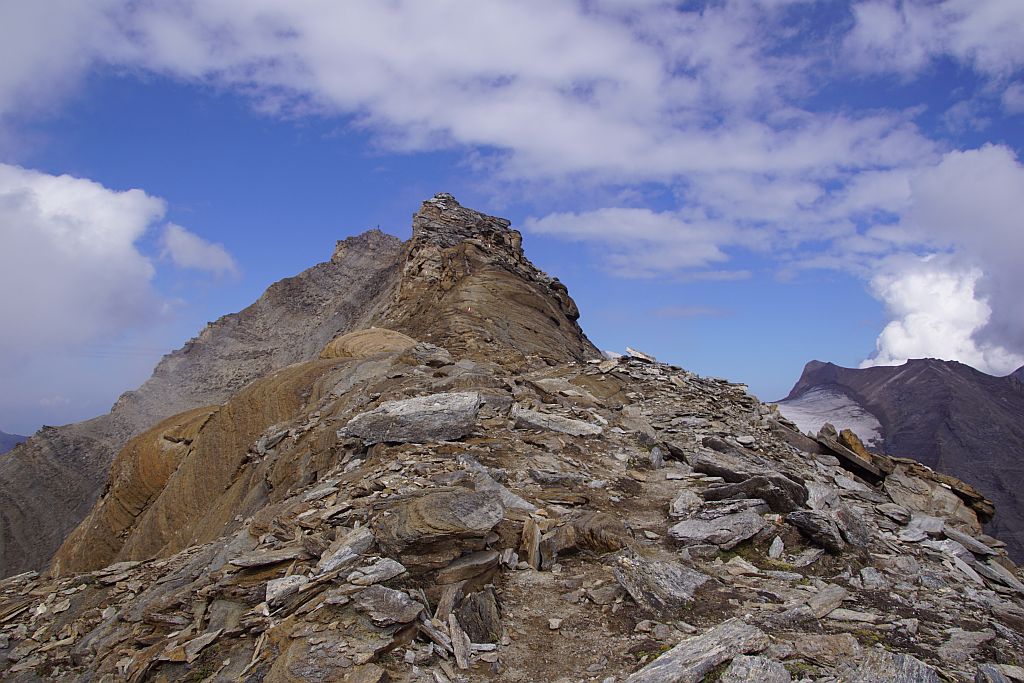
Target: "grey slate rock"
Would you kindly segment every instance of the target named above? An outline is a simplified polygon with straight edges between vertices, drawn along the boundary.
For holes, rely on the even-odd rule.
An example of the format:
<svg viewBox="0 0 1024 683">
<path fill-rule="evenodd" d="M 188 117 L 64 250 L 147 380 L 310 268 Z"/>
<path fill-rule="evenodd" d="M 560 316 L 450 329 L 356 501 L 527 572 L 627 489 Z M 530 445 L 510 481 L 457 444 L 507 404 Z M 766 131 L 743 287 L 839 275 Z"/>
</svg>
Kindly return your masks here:
<svg viewBox="0 0 1024 683">
<path fill-rule="evenodd" d="M 871 536 L 871 531 L 859 513 L 850 506 L 843 504 L 833 511 L 833 514 L 843 539 L 851 546 L 865 548 L 870 544 Z"/>
<path fill-rule="evenodd" d="M 317 574 L 324 574 L 342 568 L 355 562 L 364 553 L 368 552 L 375 542 L 375 537 L 368 528 L 362 527 L 340 537 L 325 551 L 317 565 Z"/>
<path fill-rule="evenodd" d="M 786 517 L 786 521 L 798 528 L 801 533 L 815 543 L 832 552 L 840 552 L 845 548 L 845 544 L 835 521 L 827 514 L 815 511 L 802 510 L 789 513 Z"/>
<path fill-rule="evenodd" d="M 647 560 L 641 557 L 622 555 L 615 559 L 614 576 L 641 608 L 651 612 L 657 613 L 686 606 L 692 602 L 697 591 L 712 579 L 698 571 L 676 563 Z"/>
<path fill-rule="evenodd" d="M 383 627 L 411 622 L 425 609 L 422 604 L 414 600 L 406 593 L 385 587 L 378 584 L 369 587 L 360 592 L 354 599 L 354 603 L 359 610 L 367 614 L 376 625 Z"/>
<path fill-rule="evenodd" d="M 371 411 L 357 415 L 340 431 L 339 435 L 360 437 L 367 444 L 386 442 L 419 443 L 457 440 L 470 433 L 476 427 L 476 416 L 483 400 L 478 392 L 453 392 L 435 394 L 407 399 L 386 402 Z"/>
<path fill-rule="evenodd" d="M 1008 678 L 997 668 L 988 664 L 980 666 L 974 678 L 974 683 L 1012 683 L 1012 681 Z"/>
<path fill-rule="evenodd" d="M 700 636 L 683 641 L 626 679 L 626 683 L 697 683 L 717 666 L 739 655 L 761 651 L 770 644 L 767 635 L 759 629 L 734 618 L 721 623 Z"/>
<path fill-rule="evenodd" d="M 792 679 L 789 673 L 781 663 L 765 657 L 740 655 L 734 658 L 720 679 L 720 683 L 790 683 Z"/>
<path fill-rule="evenodd" d="M 724 549 L 729 549 L 754 536 L 767 526 L 767 522 L 760 515 L 748 510 L 725 515 L 709 520 L 694 518 L 685 520 L 671 527 L 668 531 L 668 536 L 685 545 L 694 545 L 708 543 L 716 545 Z"/>
<path fill-rule="evenodd" d="M 943 534 L 949 539 L 957 542 L 976 555 L 983 556 L 995 555 L 996 551 L 975 538 L 969 535 L 947 525 L 943 529 Z"/>
<path fill-rule="evenodd" d="M 911 655 L 891 653 L 879 647 L 875 647 L 869 650 L 865 659 L 851 674 L 848 678 L 841 679 L 850 683 L 942 683 L 934 669 Z"/>
<path fill-rule="evenodd" d="M 904 525 L 908 524 L 911 519 L 911 512 L 906 508 L 900 505 L 893 503 L 884 503 L 877 506 L 877 508 L 880 512 L 899 524 Z"/>
<path fill-rule="evenodd" d="M 595 436 L 601 434 L 603 430 L 600 426 L 586 422 L 558 415 L 539 412 L 523 408 L 516 407 L 513 411 L 513 416 L 517 427 L 529 429 L 536 429 L 561 432 L 574 436 Z"/>
<path fill-rule="evenodd" d="M 740 498 L 759 498 L 765 500 L 774 512 L 785 513 L 797 510 L 807 502 L 807 490 L 803 486 L 778 475 L 756 475 L 738 483 L 729 483 L 708 488 L 703 493 L 705 500 L 722 500 Z"/>
</svg>

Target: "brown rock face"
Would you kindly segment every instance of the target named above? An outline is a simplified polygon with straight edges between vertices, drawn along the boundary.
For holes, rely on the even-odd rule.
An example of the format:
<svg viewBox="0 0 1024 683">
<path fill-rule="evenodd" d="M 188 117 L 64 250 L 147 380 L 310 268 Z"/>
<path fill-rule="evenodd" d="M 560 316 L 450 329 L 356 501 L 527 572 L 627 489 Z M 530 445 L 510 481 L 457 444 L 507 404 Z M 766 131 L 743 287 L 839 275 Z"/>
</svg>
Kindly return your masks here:
<svg viewBox="0 0 1024 683">
<path fill-rule="evenodd" d="M 333 361 L 318 361 L 287 367 L 251 384 L 222 406 L 198 409 L 174 416 L 129 442 L 113 462 L 109 486 L 89 515 L 72 533 L 54 556 L 52 567 L 58 573 L 89 571 L 117 561 L 142 559 L 174 553 L 191 544 L 205 542 L 220 536 L 239 511 L 267 502 L 263 486 L 245 468 L 250 448 L 264 430 L 296 413 L 311 393 L 316 379 L 335 366 Z"/>
<path fill-rule="evenodd" d="M 397 238 L 375 231 L 339 242 L 332 259 L 272 285 L 255 303 L 238 313 L 227 315 L 208 325 L 197 337 L 163 358 L 144 385 L 121 396 L 108 415 L 62 427 L 47 427 L 0 460 L 0 577 L 45 565 L 70 531 L 88 514 L 107 480 L 112 460 L 129 439 L 165 418 L 202 406 L 222 403 L 252 381 L 286 365 L 317 358 L 323 347 L 340 333 L 366 327 L 371 316 L 387 301 L 397 280 L 402 244 Z"/>
<path fill-rule="evenodd" d="M 599 354 L 576 323 L 580 313 L 562 283 L 540 271 L 523 255 L 520 232 L 511 229 L 508 221 L 462 207 L 451 195 L 440 194 L 425 202 L 413 218 L 413 235 L 407 249 L 395 301 L 385 315 L 385 325 L 406 332 L 414 338 L 442 345 L 456 355 L 520 365 L 538 361 L 555 362 L 592 358 Z"/>
<path fill-rule="evenodd" d="M 319 462 L 329 460 L 339 436 L 324 426 L 315 434 L 306 434 L 302 425 L 287 424 L 308 403 L 314 404 L 327 394 L 348 391 L 349 397 L 333 406 L 340 422 L 367 400 L 349 389 L 361 385 L 388 388 L 388 375 L 401 374 L 409 362 L 416 363 L 416 340 L 397 329 L 459 349 L 459 355 L 516 364 L 582 359 L 598 355 L 575 322 L 576 307 L 561 285 L 534 268 L 522 254 L 517 233 L 504 221 L 462 207 L 443 194 L 427 201 L 414 219 L 414 237 L 405 249 L 403 274 L 394 286 L 362 302 L 362 310 L 379 310 L 390 328 L 370 327 L 341 334 L 327 342 L 322 335 L 302 341 L 303 355 L 322 358 L 272 371 L 234 394 L 225 404 L 175 415 L 130 442 L 115 459 L 108 488 L 90 514 L 59 549 L 51 566 L 59 573 L 91 570 L 116 561 L 166 556 L 193 544 L 210 541 L 235 528 L 237 519 L 253 514 L 303 478 L 316 476 Z M 362 251 L 361 242 L 349 240 L 340 244 L 327 269 L 349 265 Z M 458 379 L 459 384 L 490 383 L 479 371 Z M 381 238 L 372 234 L 363 237 L 371 249 Z M 280 282 L 260 300 L 277 298 Z"/>
<path fill-rule="evenodd" d="M 775 412 L 737 385 L 638 357 L 580 363 L 586 338 L 574 338 L 566 303 L 528 265 L 512 263 L 504 272 L 522 279 L 531 305 L 513 314 L 535 326 L 524 331 L 494 327 L 489 316 L 464 323 L 456 306 L 436 337 L 463 349 L 456 353 L 429 343 L 347 346 L 350 340 L 378 336 L 371 324 L 412 333 L 421 321 L 399 315 L 404 310 L 433 314 L 413 293 L 446 307 L 444 292 L 463 292 L 461 278 L 437 290 L 399 278 L 369 305 L 363 334 L 340 336 L 340 357 L 307 359 L 266 373 L 215 405 L 184 412 L 147 430 L 122 448 L 100 501 L 59 551 L 49 576 L 30 571 L 0 581 L 0 680 L 352 682 L 413 681 L 536 681 L 789 680 L 789 669 L 819 680 L 937 680 L 936 666 L 951 680 L 972 680 L 1024 646 L 1024 582 L 998 540 L 940 509 L 973 514 L 963 486 L 908 460 L 887 458 L 881 484 L 852 472 L 851 458 L 867 462 L 838 438 L 792 442 Z M 479 219 L 439 196 L 424 208 L 467 218 L 420 233 L 420 248 L 469 257 L 465 279 L 500 270 L 514 242 L 498 219 Z M 492 252 L 462 252 L 461 231 L 497 240 Z M 545 339 L 563 341 L 549 356 L 529 351 Z M 848 451 L 843 458 L 827 457 L 821 440 Z M 424 256 L 411 246 L 401 257 L 418 264 Z M 532 317 L 545 300 L 553 319 Z"/>
<path fill-rule="evenodd" d="M 385 353 L 393 351 L 404 351 L 416 345 L 416 340 L 398 332 L 381 328 L 371 328 L 364 330 L 359 330 L 341 335 L 330 342 L 321 353 L 320 357 L 324 359 L 341 358 L 360 358 L 380 353 Z"/>
</svg>

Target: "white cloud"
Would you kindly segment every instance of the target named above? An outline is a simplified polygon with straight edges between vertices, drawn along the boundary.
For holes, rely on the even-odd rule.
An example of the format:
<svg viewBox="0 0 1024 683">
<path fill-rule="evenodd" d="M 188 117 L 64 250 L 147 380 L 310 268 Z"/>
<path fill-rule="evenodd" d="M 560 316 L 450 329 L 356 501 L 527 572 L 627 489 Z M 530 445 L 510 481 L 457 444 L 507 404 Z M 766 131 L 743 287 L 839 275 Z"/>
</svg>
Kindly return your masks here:
<svg viewBox="0 0 1024 683">
<path fill-rule="evenodd" d="M 9 361 L 30 349 L 36 352 L 71 347 L 147 319 L 157 298 L 150 285 L 155 269 L 134 244 L 165 212 L 164 202 L 137 189 L 118 193 L 88 180 L 66 176 L 54 176 L 0 163 L 0 253 L 5 254 L 0 272 L 0 289 L 8 294 L 0 298 L 0 316 L 6 330 L 0 338 L 0 356 Z"/>
<path fill-rule="evenodd" d="M 610 272 L 624 277 L 651 277 L 687 270 L 698 276 L 715 264 L 728 260 L 722 247 L 743 242 L 745 234 L 728 223 L 716 222 L 698 214 L 686 215 L 682 212 L 657 212 L 644 208 L 605 208 L 583 213 L 558 213 L 525 220 L 524 229 L 536 233 L 553 235 L 563 240 L 596 245 L 600 253 L 599 258 Z M 720 280 L 717 272 L 713 277 Z"/>
<path fill-rule="evenodd" d="M 1024 231 L 1021 226 L 1021 218 L 1024 214 L 1024 167 L 1011 150 L 1003 146 L 987 145 L 979 149 L 951 152 L 936 166 L 922 173 L 911 182 L 912 203 L 904 221 L 917 237 L 927 243 L 953 250 L 959 263 L 982 270 L 977 289 L 993 308 L 992 318 L 979 333 L 985 340 L 1014 349 L 1024 349 L 1024 307 L 1020 307 L 1020 293 L 1024 291 L 1024 272 L 1019 257 L 1024 253 Z"/>
<path fill-rule="evenodd" d="M 854 5 L 855 26 L 845 39 L 844 49 L 852 64 L 865 71 L 893 72 L 910 76 L 930 65 L 936 58 L 948 55 L 993 78 L 1005 77 L 1024 65 L 1024 41 L 1021 28 L 1024 24 L 1024 3 L 1013 0 L 868 0 Z"/>
<path fill-rule="evenodd" d="M 914 358 L 935 358 L 961 361 L 989 374 L 1004 376 L 1024 364 L 1024 356 L 1009 351 L 1002 346 L 978 341 L 975 336 L 989 321 L 992 311 L 986 301 L 978 296 L 976 288 L 982 272 L 976 269 L 961 270 L 944 259 L 929 257 L 917 261 L 900 263 L 897 269 L 876 275 L 871 282 L 872 290 L 886 305 L 894 319 L 886 325 L 878 338 L 876 355 L 862 364 L 862 368 L 877 365 L 897 365 Z"/>
<path fill-rule="evenodd" d="M 179 267 L 206 271 L 218 275 L 237 275 L 239 271 L 236 262 L 223 245 L 208 242 L 199 236 L 176 224 L 167 224 L 162 239 L 163 250 L 162 255 L 169 257 L 174 264 Z"/>
<path fill-rule="evenodd" d="M 704 3 L 634 2 L 552 3 L 545 0 L 441 1 L 212 0 L 165 3 L 55 1 L 0 6 L 0 117 L 15 117 L 51 104 L 96 64 L 150 72 L 247 93 L 259 110 L 288 116 L 309 113 L 346 116 L 384 147 L 409 151 L 442 148 L 469 150 L 486 175 L 525 184 L 636 188 L 651 182 L 676 194 L 678 209 L 659 212 L 625 205 L 533 218 L 524 227 L 590 247 L 618 275 L 722 279 L 750 275 L 730 268 L 729 254 L 740 247 L 770 253 L 791 270 L 812 266 L 843 267 L 867 278 L 878 273 L 878 260 L 894 254 L 956 251 L 955 273 L 982 271 L 971 284 L 972 297 L 992 307 L 986 322 L 970 327 L 969 339 L 1006 348 L 1024 349 L 1024 318 L 1011 296 L 1024 285 L 1005 262 L 1009 253 L 1020 253 L 1009 217 L 1021 215 L 1014 157 L 991 149 L 942 156 L 946 148 L 921 134 L 913 111 L 856 111 L 813 99 L 820 81 L 851 64 L 865 74 L 896 72 L 909 80 L 946 55 L 984 75 L 1008 112 L 1024 110 L 1020 84 L 1005 84 L 1024 63 L 1024 3 L 1019 0 L 869 0 L 853 3 L 854 25 L 844 38 L 836 26 L 814 26 L 800 0 L 722 0 Z M 236 266 L 225 250 L 177 227 L 168 227 L 162 246 L 176 265 L 229 274 Z M 979 125 L 981 112 L 966 102 L 949 110 L 946 121 L 954 128 Z"/>
<path fill-rule="evenodd" d="M 726 1 L 691 11 L 678 11 L 659 2 L 633 6 L 624 22 L 618 10 L 573 3 L 449 0 L 439 3 L 306 0 L 283 4 L 272 0 L 207 0 L 203 2 L 135 3 L 107 1 L 101 4 L 71 3 L 70 16 L 92 30 L 75 34 L 63 17 L 51 28 L 49 11 L 16 11 L 0 29 L 0 39 L 32 36 L 33 46 L 12 48 L 0 81 L 0 111 L 13 107 L 25 91 L 58 92 L 90 63 L 121 65 L 244 90 L 266 108 L 299 113 L 310 110 L 356 116 L 356 123 L 375 132 L 380 143 L 407 150 L 465 146 L 488 148 L 497 171 L 518 179 L 577 174 L 616 181 L 671 181 L 691 172 L 791 173 L 900 163 L 928 151 L 931 145 L 900 117 L 877 112 L 863 115 L 813 114 L 793 107 L 794 96 L 806 91 L 812 51 L 780 53 L 773 39 L 798 31 L 786 19 L 787 2 Z M 59 45 L 51 54 L 34 46 Z"/>
<path fill-rule="evenodd" d="M 1005 111 L 1011 114 L 1019 114 L 1024 113 L 1024 83 L 1016 82 L 1007 87 L 1002 96 L 1002 104 Z"/>
<path fill-rule="evenodd" d="M 165 202 L 138 189 L 117 192 L 91 180 L 64 175 L 58 176 L 0 163 L 0 292 L 0 325 L 0 382 L 5 390 L 0 398 L 0 411 L 28 430 L 41 416 L 50 423 L 90 417 L 110 407 L 97 403 L 99 387 L 110 398 L 127 386 L 124 382 L 140 380 L 162 352 L 160 340 L 143 341 L 153 324 L 165 318 L 169 302 L 152 286 L 156 266 L 138 246 L 165 216 Z M 176 225 L 168 230 L 172 258 L 182 266 L 224 271 L 234 262 L 220 247 L 207 243 Z M 144 352 L 125 352 L 146 342 Z M 32 413 L 31 406 L 40 406 L 44 413 Z M 95 359 L 88 364 L 81 363 L 82 357 Z"/>
</svg>

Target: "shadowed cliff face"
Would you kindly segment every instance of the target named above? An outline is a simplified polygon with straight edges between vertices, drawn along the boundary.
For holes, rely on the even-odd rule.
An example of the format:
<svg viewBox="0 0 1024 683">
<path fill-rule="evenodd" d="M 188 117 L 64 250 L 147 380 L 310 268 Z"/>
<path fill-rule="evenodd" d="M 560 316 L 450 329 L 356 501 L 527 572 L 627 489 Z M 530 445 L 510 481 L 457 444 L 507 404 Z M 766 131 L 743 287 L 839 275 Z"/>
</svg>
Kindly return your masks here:
<svg viewBox="0 0 1024 683">
<path fill-rule="evenodd" d="M 221 403 L 254 380 L 287 365 L 316 358 L 326 343 L 340 332 L 363 327 L 389 297 L 397 279 L 402 243 L 397 238 L 374 231 L 340 242 L 332 259 L 272 285 L 255 303 L 238 313 L 225 316 L 210 324 L 184 346 L 164 357 L 144 385 L 121 396 L 108 415 L 62 427 L 47 427 L 0 460 L 0 576 L 43 566 L 68 534 L 89 511 L 106 482 L 112 459 L 130 438 L 167 417 L 202 406 Z"/>
<path fill-rule="evenodd" d="M 1024 559 L 1024 496 L 1019 487 L 1024 478 L 1024 391 L 1021 382 L 1023 368 L 1006 377 L 992 377 L 961 363 L 931 359 L 910 360 L 905 365 L 852 369 L 817 361 L 808 362 L 803 374 L 782 405 L 820 389 L 832 389 L 845 395 L 876 418 L 883 429 L 883 451 L 893 455 L 912 458 L 937 470 L 949 473 L 975 486 L 995 503 L 996 515 L 988 530 L 1008 542 L 1011 555 L 1019 561 Z"/>
</svg>

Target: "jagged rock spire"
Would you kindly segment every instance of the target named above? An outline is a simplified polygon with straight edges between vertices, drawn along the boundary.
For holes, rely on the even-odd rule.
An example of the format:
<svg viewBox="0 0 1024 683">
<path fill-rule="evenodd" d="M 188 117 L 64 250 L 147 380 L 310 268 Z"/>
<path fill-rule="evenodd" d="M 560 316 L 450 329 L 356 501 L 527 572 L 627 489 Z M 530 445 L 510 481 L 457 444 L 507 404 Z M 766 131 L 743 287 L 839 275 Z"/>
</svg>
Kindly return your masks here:
<svg viewBox="0 0 1024 683">
<path fill-rule="evenodd" d="M 521 234 L 512 228 L 508 220 L 463 207 L 451 194 L 441 193 L 425 201 L 413 218 L 413 236 L 408 244 L 396 297 L 380 321 L 381 325 L 407 333 L 414 338 L 433 341 L 459 354 L 503 363 L 558 362 L 589 359 L 599 354 L 576 322 L 580 315 L 564 284 L 537 269 L 523 254 Z"/>
</svg>

